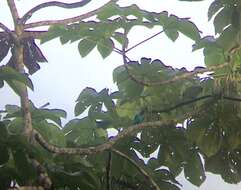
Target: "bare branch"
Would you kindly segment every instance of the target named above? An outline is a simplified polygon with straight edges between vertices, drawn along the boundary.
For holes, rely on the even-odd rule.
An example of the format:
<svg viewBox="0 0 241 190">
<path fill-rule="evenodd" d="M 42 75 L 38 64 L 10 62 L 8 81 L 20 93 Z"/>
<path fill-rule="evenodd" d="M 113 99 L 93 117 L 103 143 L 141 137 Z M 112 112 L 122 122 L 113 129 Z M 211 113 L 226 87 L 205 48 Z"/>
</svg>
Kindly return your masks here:
<svg viewBox="0 0 241 190">
<path fill-rule="evenodd" d="M 44 3 L 38 5 L 33 8 L 26 13 L 21 19 L 21 23 L 23 23 L 23 24 L 29 19 L 30 19 L 33 14 L 34 13 L 41 9 L 48 7 L 55 6 L 68 9 L 76 8 L 81 7 L 85 5 L 91 1 L 92 0 L 83 0 L 78 2 L 72 3 L 66 3 L 55 1 L 51 1 Z"/>
<path fill-rule="evenodd" d="M 0 28 L 3 29 L 4 32 L 2 33 L 5 33 L 6 36 L 6 33 L 11 34 L 12 33 L 10 29 L 2 23 L 0 21 Z"/>
<path fill-rule="evenodd" d="M 130 51 L 140 45 L 146 42 L 159 35 L 165 31 L 166 30 L 163 30 L 151 36 L 146 39 L 145 39 L 142 41 L 134 45 L 125 51 L 126 53 Z"/>
<path fill-rule="evenodd" d="M 144 175 L 147 180 L 150 181 L 150 182 L 152 185 L 156 190 L 160 190 L 159 186 L 157 184 L 149 174 L 141 167 L 133 160 L 127 155 L 123 153 L 116 149 L 112 148 L 111 147 L 111 151 L 127 160 L 136 167 L 141 174 Z"/>
<path fill-rule="evenodd" d="M 24 48 L 22 42 L 21 44 L 22 35 L 24 31 L 23 27 L 22 26 L 19 22 L 19 16 L 14 0 L 8 0 L 8 5 L 10 9 L 14 23 L 15 31 L 12 33 L 14 37 L 14 44 L 13 51 L 12 55 L 14 59 L 14 63 L 18 72 L 21 73 L 25 73 L 24 64 L 24 55 L 23 57 L 24 52 Z M 23 120 L 24 130 L 23 132 L 29 141 L 30 140 L 32 131 L 32 119 L 29 107 L 29 105 L 28 90 L 26 85 L 21 83 L 17 83 L 18 85 L 20 96 L 21 103 L 21 107 L 23 111 Z"/>
<path fill-rule="evenodd" d="M 59 24 L 66 25 L 71 23 L 78 22 L 84 19 L 89 18 L 97 14 L 106 6 L 113 2 L 116 2 L 116 0 L 111 0 L 102 6 L 94 10 L 84 14 L 78 16 L 65 19 L 59 20 L 48 20 L 42 21 L 26 24 L 24 26 L 25 29 L 29 28 L 33 28 L 43 26 L 47 26 Z"/>
<path fill-rule="evenodd" d="M 14 0 L 7 0 L 8 4 L 9 7 L 11 12 L 12 16 L 13 19 L 15 24 L 17 24 L 19 20 L 19 15 L 15 4 Z"/>
<path fill-rule="evenodd" d="M 86 148 L 64 148 L 58 147 L 54 145 L 48 144 L 45 140 L 41 135 L 40 133 L 35 130 L 34 129 L 33 134 L 37 142 L 44 148 L 50 152 L 58 154 L 77 155 L 89 155 L 99 153 L 109 149 L 121 139 L 122 139 L 127 136 L 131 135 L 141 130 L 142 129 L 147 128 L 166 127 L 173 123 L 170 121 L 156 121 L 154 122 L 148 122 L 130 126 L 122 131 L 116 136 L 112 138 L 107 142 L 100 145 Z"/>
</svg>

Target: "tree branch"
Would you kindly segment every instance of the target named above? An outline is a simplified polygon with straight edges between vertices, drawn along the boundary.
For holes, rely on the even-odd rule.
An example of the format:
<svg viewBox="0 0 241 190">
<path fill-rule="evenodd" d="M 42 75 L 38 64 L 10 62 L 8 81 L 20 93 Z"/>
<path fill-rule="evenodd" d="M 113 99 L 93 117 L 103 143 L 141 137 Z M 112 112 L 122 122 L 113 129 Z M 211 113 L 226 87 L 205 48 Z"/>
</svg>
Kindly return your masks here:
<svg viewBox="0 0 241 190">
<path fill-rule="evenodd" d="M 159 186 L 157 184 L 149 174 L 141 167 L 133 160 L 127 155 L 123 153 L 116 149 L 112 148 L 111 147 L 111 151 L 127 160 L 128 161 L 135 166 L 140 173 L 145 176 L 145 177 L 152 185 L 156 190 L 160 190 Z"/>
<path fill-rule="evenodd" d="M 14 0 L 7 0 L 8 4 L 9 7 L 12 15 L 13 20 L 16 26 L 17 22 L 18 24 L 19 19 L 19 15 L 15 4 Z"/>
<path fill-rule="evenodd" d="M 145 39 L 142 41 L 136 44 L 129 48 L 125 51 L 126 53 L 130 51 L 140 45 L 146 42 L 159 35 L 165 31 L 166 30 L 163 30 L 151 36 L 146 39 Z"/>
<path fill-rule="evenodd" d="M 32 165 L 36 171 L 38 178 L 38 182 L 44 189 L 45 190 L 50 190 L 52 186 L 52 182 L 48 175 L 47 170 L 36 160 L 32 158 L 28 158 Z"/>
<path fill-rule="evenodd" d="M 130 126 L 122 131 L 116 136 L 112 138 L 107 142 L 100 145 L 86 148 L 63 148 L 52 145 L 47 143 L 40 133 L 35 130 L 34 129 L 33 134 L 37 142 L 44 148 L 50 152 L 58 154 L 77 155 L 89 155 L 99 153 L 109 149 L 121 139 L 134 133 L 145 128 L 166 127 L 173 123 L 170 121 L 157 121 L 153 122 L 148 122 Z"/>
<path fill-rule="evenodd" d="M 11 30 L 6 26 L 2 23 L 0 21 L 0 28 L 3 29 L 4 32 L 3 32 L 6 36 L 6 32 L 8 34 L 12 34 Z"/>
<path fill-rule="evenodd" d="M 24 29 L 31 28 L 39 27 L 42 26 L 46 26 L 59 24 L 66 25 L 71 23 L 78 22 L 82 20 L 93 16 L 97 14 L 106 6 L 113 2 L 116 2 L 116 0 L 111 0 L 102 6 L 94 10 L 84 14 L 78 16 L 65 19 L 59 20 L 48 20 L 42 21 L 26 24 L 24 25 Z"/>
<path fill-rule="evenodd" d="M 14 59 L 14 63 L 18 72 L 21 73 L 25 73 L 24 64 L 24 57 L 23 59 L 24 50 L 23 45 L 21 41 L 23 32 L 24 31 L 23 27 L 19 22 L 19 15 L 15 5 L 14 0 L 8 0 L 8 4 L 12 15 L 12 18 L 14 22 L 15 31 L 13 33 L 14 41 L 14 45 L 12 55 Z M 19 88 L 20 93 L 21 107 L 23 111 L 23 120 L 24 130 L 23 132 L 29 141 L 30 140 L 32 131 L 32 119 L 29 107 L 29 105 L 28 90 L 26 85 L 18 82 L 16 82 Z"/>
<path fill-rule="evenodd" d="M 68 9 L 77 8 L 81 7 L 89 3 L 92 0 L 83 0 L 78 2 L 72 3 L 66 3 L 55 1 L 51 1 L 44 3 L 40 4 L 36 6 L 30 10 L 25 14 L 24 15 L 21 19 L 21 23 L 23 23 L 23 24 L 29 19 L 30 19 L 33 14 L 34 13 L 41 9 L 53 6 L 55 6 Z"/>
<path fill-rule="evenodd" d="M 206 95 L 204 96 L 203 96 L 193 99 L 179 103 L 171 107 L 165 108 L 167 109 L 159 110 L 154 110 L 151 112 L 156 113 L 164 113 L 169 112 L 178 108 L 181 107 L 191 104 L 204 99 L 215 97 L 215 95 Z"/>
</svg>

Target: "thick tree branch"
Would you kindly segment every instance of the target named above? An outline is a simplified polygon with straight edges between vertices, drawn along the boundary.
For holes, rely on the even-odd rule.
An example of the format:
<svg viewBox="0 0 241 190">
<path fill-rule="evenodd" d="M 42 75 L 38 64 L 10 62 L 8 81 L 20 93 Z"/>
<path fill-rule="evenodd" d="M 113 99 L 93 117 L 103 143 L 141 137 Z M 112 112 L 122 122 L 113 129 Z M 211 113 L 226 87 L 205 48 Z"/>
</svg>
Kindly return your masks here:
<svg viewBox="0 0 241 190">
<path fill-rule="evenodd" d="M 33 8 L 26 13 L 21 19 L 21 23 L 25 23 L 28 19 L 30 19 L 33 14 L 34 13 L 41 9 L 48 7 L 55 6 L 68 9 L 77 8 L 81 7 L 85 5 L 91 1 L 92 0 L 83 0 L 78 2 L 72 3 L 66 3 L 55 1 L 51 1 L 44 3 L 38 5 Z"/>
<path fill-rule="evenodd" d="M 24 57 L 23 59 L 24 50 L 23 45 L 21 41 L 22 39 L 22 35 L 24 30 L 22 25 L 18 22 L 19 20 L 19 15 L 15 5 L 14 0 L 8 0 L 8 4 L 11 12 L 14 23 L 15 30 L 13 34 L 14 38 L 14 45 L 12 55 L 14 59 L 16 68 L 19 73 L 25 73 L 24 64 Z M 23 120 L 24 130 L 23 132 L 29 140 L 30 140 L 32 129 L 32 120 L 30 111 L 29 106 L 29 101 L 27 87 L 26 85 L 18 82 L 19 83 L 16 82 L 19 88 L 20 93 L 21 107 L 23 111 Z"/>
<path fill-rule="evenodd" d="M 160 190 L 159 186 L 157 184 L 149 174 L 141 167 L 133 160 L 127 155 L 123 153 L 116 149 L 112 148 L 111 147 L 111 151 L 116 154 L 122 157 L 128 161 L 135 166 L 140 173 L 145 176 L 145 177 L 151 184 L 156 190 Z"/>
<path fill-rule="evenodd" d="M 84 14 L 78 16 L 65 19 L 59 20 L 48 20 L 42 21 L 26 24 L 24 25 L 24 29 L 31 28 L 39 27 L 43 26 L 47 26 L 59 24 L 66 25 L 72 23 L 81 21 L 81 20 L 89 18 L 97 14 L 106 6 L 113 2 L 116 2 L 116 0 L 111 0 L 102 6 L 94 10 Z"/>
<path fill-rule="evenodd" d="M 19 19 L 19 15 L 15 4 L 14 0 L 7 0 L 8 4 L 9 7 L 12 15 L 13 20 L 16 26 L 17 23 L 18 24 Z"/>
<path fill-rule="evenodd" d="M 22 36 L 22 38 L 30 38 L 28 37 L 36 39 L 41 39 L 43 35 L 44 35 L 49 31 L 31 31 L 25 30 L 27 31 L 23 31 Z M 5 30 L 4 32 L 0 32 L 0 37 L 4 37 L 8 38 L 9 37 L 6 33 Z M 10 35 L 14 35 L 15 33 L 15 31 L 9 31 L 11 30 L 7 31 L 12 34 Z"/>
<path fill-rule="evenodd" d="M 47 170 L 36 160 L 32 158 L 29 158 L 29 160 L 36 171 L 38 177 L 38 181 L 39 185 L 41 185 L 44 189 L 45 190 L 50 190 L 52 187 L 52 182 L 48 175 Z"/>
<path fill-rule="evenodd" d="M 156 121 L 154 122 L 150 122 L 142 123 L 137 125 L 133 125 L 127 128 L 122 131 L 116 136 L 112 138 L 107 142 L 103 144 L 96 146 L 85 148 L 62 148 L 52 145 L 45 141 L 45 140 L 41 135 L 40 133 L 35 130 L 34 132 L 33 130 L 33 134 L 37 142 L 44 148 L 50 152 L 58 154 L 77 155 L 89 155 L 99 153 L 109 149 L 120 140 L 127 136 L 131 135 L 145 128 L 146 128 L 166 127 L 173 123 L 170 121 Z"/>
</svg>

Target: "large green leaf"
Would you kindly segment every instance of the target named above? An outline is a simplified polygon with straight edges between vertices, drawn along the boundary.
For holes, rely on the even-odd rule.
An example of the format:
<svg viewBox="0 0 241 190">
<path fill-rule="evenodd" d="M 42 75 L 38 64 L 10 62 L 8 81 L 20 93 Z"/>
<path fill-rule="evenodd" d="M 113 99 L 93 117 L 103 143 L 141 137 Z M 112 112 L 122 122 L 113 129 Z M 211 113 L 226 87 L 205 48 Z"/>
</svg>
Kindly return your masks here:
<svg viewBox="0 0 241 190">
<path fill-rule="evenodd" d="M 213 1 L 209 7 L 208 12 L 208 20 L 212 20 L 211 19 L 223 6 L 222 2 L 220 0 L 217 0 Z"/>
<path fill-rule="evenodd" d="M 187 19 L 180 19 L 178 23 L 178 30 L 185 35 L 195 41 L 198 41 L 200 38 L 200 33 L 196 25 L 192 22 Z"/>
<path fill-rule="evenodd" d="M 41 43 L 42 44 L 51 40 L 60 36 L 66 32 L 66 28 L 62 25 L 52 25 L 54 26 L 50 26 L 47 33 L 42 36 L 40 41 Z"/>
<path fill-rule="evenodd" d="M 64 134 L 65 133 L 67 141 L 80 145 L 89 144 L 87 143 L 93 142 L 94 138 L 94 125 L 92 121 L 88 118 L 85 118 L 81 119 L 76 119 L 72 120 L 66 124 L 63 130 Z"/>
<path fill-rule="evenodd" d="M 105 58 L 111 54 L 113 50 L 114 46 L 114 42 L 109 38 L 105 39 L 103 39 L 99 41 L 98 42 L 97 48 L 103 59 L 104 58 Z"/>
<path fill-rule="evenodd" d="M 43 122 L 33 123 L 33 127 L 38 130 L 49 143 L 52 144 L 59 146 L 63 146 L 62 147 L 66 146 L 66 142 L 63 130 L 62 131 L 59 127 L 52 123 L 50 123 L 46 121 L 41 121 Z"/>
<path fill-rule="evenodd" d="M 218 33 L 222 33 L 223 29 L 230 24 L 231 24 L 231 18 L 232 12 L 232 8 L 228 6 L 226 6 L 215 16 L 214 21 L 215 31 L 216 35 Z"/>
<path fill-rule="evenodd" d="M 64 110 L 56 109 L 34 109 L 32 112 L 32 116 L 33 120 L 37 121 L 36 122 L 48 119 L 49 120 L 51 120 L 58 124 L 60 127 L 61 125 L 61 118 L 66 118 L 66 114 L 67 115 L 65 111 Z"/>
<path fill-rule="evenodd" d="M 14 83 L 14 84 L 17 82 L 15 81 L 20 82 L 27 85 L 29 88 L 33 90 L 33 85 L 31 81 L 28 77 L 23 74 L 18 73 L 16 70 L 10 67 L 6 66 L 1 66 L 0 69 L 0 80 L 4 80 L 9 83 L 10 82 Z"/>
<path fill-rule="evenodd" d="M 238 42 L 238 34 L 239 36 L 238 30 L 231 25 L 229 27 L 225 28 L 225 29 L 221 34 L 217 40 L 217 44 L 221 47 L 226 51 L 227 51 L 233 48 Z"/>
<path fill-rule="evenodd" d="M 86 39 L 81 40 L 78 45 L 79 52 L 82 57 L 84 57 L 88 55 L 95 47 L 97 44 L 93 39 L 89 38 L 84 38 Z"/>
<path fill-rule="evenodd" d="M 4 165 L 9 159 L 9 155 L 10 156 L 8 148 L 6 144 L 0 144 L 0 150 L 1 154 L 0 159 L 0 165 Z"/>
<path fill-rule="evenodd" d="M 179 34 L 177 30 L 177 29 L 172 28 L 170 29 L 167 28 L 165 31 L 165 33 L 169 39 L 171 39 L 173 42 L 176 41 L 177 37 L 178 39 Z"/>
<path fill-rule="evenodd" d="M 205 180 L 206 179 L 205 172 L 200 156 L 195 150 L 191 151 L 189 155 L 189 159 L 188 159 L 186 164 L 184 166 L 184 172 L 185 178 L 193 184 L 197 186 L 200 186 Z"/>
<path fill-rule="evenodd" d="M 97 102 L 96 99 L 98 95 L 95 89 L 88 87 L 84 89 L 80 94 L 77 100 L 77 103 L 75 107 L 75 115 L 77 116 L 83 113 L 92 103 L 96 103 Z"/>
</svg>

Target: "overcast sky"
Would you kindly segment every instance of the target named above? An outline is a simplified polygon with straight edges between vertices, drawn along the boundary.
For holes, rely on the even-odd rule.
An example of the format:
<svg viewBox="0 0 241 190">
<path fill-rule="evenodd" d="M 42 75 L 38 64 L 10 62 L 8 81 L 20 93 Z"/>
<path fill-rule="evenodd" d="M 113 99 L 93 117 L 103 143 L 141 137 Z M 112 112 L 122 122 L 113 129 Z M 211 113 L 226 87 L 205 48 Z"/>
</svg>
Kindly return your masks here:
<svg viewBox="0 0 241 190">
<path fill-rule="evenodd" d="M 91 53 L 87 58 L 82 59 L 79 54 L 77 48 L 77 43 L 62 46 L 58 40 L 53 40 L 40 46 L 49 63 L 41 63 L 41 70 L 31 77 L 35 85 L 35 89 L 34 93 L 30 92 L 31 100 L 38 106 L 44 105 L 45 103 L 50 102 L 50 108 L 60 108 L 68 111 L 68 119 L 74 118 L 73 112 L 75 101 L 82 89 L 88 86 L 93 87 L 99 90 L 104 88 L 108 88 L 113 91 L 117 89 L 112 80 L 112 70 L 123 62 L 121 58 L 118 54 L 113 53 L 107 59 L 103 60 L 96 50 Z M 133 59 L 138 59 L 142 57 L 148 57 L 160 59 L 166 64 L 179 68 L 184 66 L 190 69 L 198 65 L 203 65 L 203 59 L 202 52 L 198 51 L 194 53 L 191 52 L 192 41 L 181 35 L 178 40 L 174 43 L 165 37 L 165 35 L 161 35 L 145 44 L 130 52 L 129 57 Z M 207 8 L 211 1 L 207 0 L 203 2 L 193 2 L 195 3 L 180 2 L 176 0 L 120 0 L 120 5 L 128 5 L 134 3 L 144 9 L 158 12 L 166 10 L 180 17 L 191 17 L 191 19 L 205 35 L 214 34 L 212 24 L 207 22 Z M 93 9 L 107 2 L 106 0 L 91 0 L 94 2 L 81 9 L 66 11 L 60 8 L 53 8 L 40 11 L 30 20 L 32 21 L 54 18 L 60 19 L 69 16 L 77 15 Z M 199 190 L 208 190 L 218 188 L 221 190 L 237 190 L 241 188 L 241 185 L 232 185 L 223 183 L 219 176 L 209 175 L 207 179 Z M 138 28 L 130 34 L 130 45 L 135 43 L 161 30 L 159 27 L 152 30 Z M 18 97 L 10 90 L 5 88 L 0 90 L 0 96 L 2 101 L 0 103 L 0 110 L 6 104 L 19 104 Z M 11 17 L 5 0 L 0 2 L 0 21 L 12 29 Z M 24 0 L 16 1 L 21 15 L 35 5 L 46 1 L 40 0 L 30 1 Z M 198 189 L 182 179 L 181 180 L 184 185 L 183 190 L 193 190 Z M 65 0 L 64 2 L 77 2 L 75 1 Z"/>
</svg>

